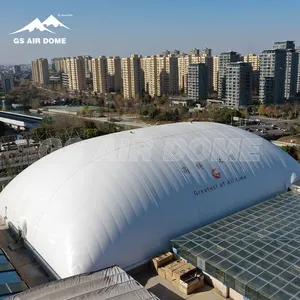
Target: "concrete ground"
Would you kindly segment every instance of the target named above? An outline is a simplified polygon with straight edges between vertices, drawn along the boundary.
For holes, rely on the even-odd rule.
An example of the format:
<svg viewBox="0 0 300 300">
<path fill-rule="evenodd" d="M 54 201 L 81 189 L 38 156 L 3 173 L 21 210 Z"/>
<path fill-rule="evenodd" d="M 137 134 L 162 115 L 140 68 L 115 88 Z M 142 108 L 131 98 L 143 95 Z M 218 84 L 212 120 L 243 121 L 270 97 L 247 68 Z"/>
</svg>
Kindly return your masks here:
<svg viewBox="0 0 300 300">
<path fill-rule="evenodd" d="M 219 293 L 216 289 L 208 285 L 206 285 L 192 294 L 187 296 L 179 291 L 179 289 L 167 280 L 163 278 L 158 275 L 153 273 L 149 270 L 150 271 L 144 271 L 134 276 L 133 277 L 148 290 L 158 297 L 159 299 L 164 300 L 180 300 L 184 299 L 195 300 L 219 300 L 224 299 Z"/>
</svg>

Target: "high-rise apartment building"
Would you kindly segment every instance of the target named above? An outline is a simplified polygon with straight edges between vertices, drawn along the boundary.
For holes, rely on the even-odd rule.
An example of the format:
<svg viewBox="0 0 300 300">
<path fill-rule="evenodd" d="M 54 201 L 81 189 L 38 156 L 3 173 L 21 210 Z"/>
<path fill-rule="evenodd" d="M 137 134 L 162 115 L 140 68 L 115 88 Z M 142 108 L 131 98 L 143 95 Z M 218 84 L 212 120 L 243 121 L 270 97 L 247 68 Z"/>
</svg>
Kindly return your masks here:
<svg viewBox="0 0 300 300">
<path fill-rule="evenodd" d="M 62 84 L 65 88 L 69 88 L 69 77 L 68 73 L 61 73 L 62 83 Z"/>
<path fill-rule="evenodd" d="M 286 52 L 286 62 L 285 83 L 285 99 L 289 100 L 295 97 L 297 92 L 298 69 L 299 61 L 299 53 L 294 49 L 287 49 Z"/>
<path fill-rule="evenodd" d="M 171 54 L 170 54 L 166 56 L 162 55 L 156 57 L 156 61 L 157 65 L 156 69 L 157 71 L 157 82 L 156 87 L 157 85 L 157 90 L 156 94 L 157 96 L 168 95 L 174 95 L 178 94 L 178 59 L 175 55 Z"/>
<path fill-rule="evenodd" d="M 232 52 L 224 52 L 218 55 L 219 59 L 218 70 L 219 74 L 218 79 L 218 97 L 221 99 L 225 99 L 226 95 L 226 80 L 227 64 L 231 62 L 236 62 L 240 60 L 240 55 L 236 52 L 230 51 Z"/>
<path fill-rule="evenodd" d="M 61 73 L 66 71 L 64 67 L 64 65 L 66 57 L 62 57 L 58 58 L 53 58 L 51 61 L 51 67 L 54 72 Z"/>
<path fill-rule="evenodd" d="M 166 66 L 166 71 L 168 75 L 168 85 L 166 89 L 168 95 L 176 95 L 179 93 L 178 80 L 178 56 L 174 54 L 169 54 L 171 55 L 166 56 L 165 60 Z"/>
<path fill-rule="evenodd" d="M 168 93 L 168 74 L 166 70 L 166 60 L 164 55 L 158 55 L 156 58 L 156 68 L 157 74 L 156 78 L 157 82 L 156 84 L 157 88 L 156 93 L 157 96 L 167 95 Z"/>
<path fill-rule="evenodd" d="M 200 52 L 200 49 L 194 48 L 190 50 L 189 51 L 189 55 L 192 55 L 199 56 Z"/>
<path fill-rule="evenodd" d="M 275 103 L 277 104 L 284 103 L 285 93 L 285 84 L 286 62 L 286 49 L 275 49 L 273 50 L 264 50 L 260 56 L 260 68 L 259 91 L 259 99 L 261 103 Z"/>
<path fill-rule="evenodd" d="M 20 75 L 21 73 L 21 66 L 19 65 L 14 65 L 13 68 L 13 73 L 16 75 Z"/>
<path fill-rule="evenodd" d="M 211 93 L 213 92 L 213 57 L 209 54 L 211 53 L 211 49 L 206 49 L 202 50 L 199 50 L 199 55 L 191 55 L 191 64 L 203 63 L 204 64 L 207 66 L 208 86 L 208 92 Z"/>
<path fill-rule="evenodd" d="M 273 49 L 281 49 L 286 50 L 286 61 L 285 82 L 285 89 L 284 96 L 287 100 L 292 98 L 296 96 L 297 89 L 298 67 L 298 62 L 299 60 L 297 51 L 295 49 L 295 42 L 293 41 L 280 41 L 278 42 L 274 42 L 273 47 Z"/>
<path fill-rule="evenodd" d="M 293 41 L 281 41 L 277 42 L 274 42 L 273 46 L 273 50 L 280 49 L 295 49 L 295 42 Z"/>
<path fill-rule="evenodd" d="M 144 88 L 147 93 L 151 96 L 174 95 L 178 94 L 178 59 L 176 55 L 172 54 L 166 55 L 155 55 L 141 58 L 141 67 L 144 80 Z"/>
<path fill-rule="evenodd" d="M 251 64 L 253 71 L 258 71 L 259 69 L 259 64 L 260 60 L 258 59 L 260 59 L 258 55 L 254 54 L 249 54 L 243 57 L 243 61 Z"/>
<path fill-rule="evenodd" d="M 129 58 L 122 58 L 121 62 L 122 66 L 123 89 L 124 97 L 126 99 L 131 99 L 138 100 L 138 99 L 142 92 L 144 86 L 143 82 L 141 64 L 141 56 L 136 54 L 134 55 L 133 55 Z"/>
<path fill-rule="evenodd" d="M 241 107 L 245 107 L 252 103 L 252 68 L 251 63 L 239 62 L 235 62 L 231 63 L 228 63 L 226 67 L 226 93 L 225 102 L 227 106 L 232 107 L 238 109 Z"/>
<path fill-rule="evenodd" d="M 206 64 L 202 63 L 198 63 L 196 64 L 190 64 L 188 70 L 188 97 L 193 99 L 196 100 L 206 100 L 208 97 L 208 69 Z"/>
<path fill-rule="evenodd" d="M 49 69 L 48 60 L 44 58 L 40 58 L 33 61 L 32 62 L 32 78 L 33 82 L 41 84 L 48 84 L 49 82 Z"/>
<path fill-rule="evenodd" d="M 199 56 L 212 56 L 211 53 L 211 49 L 207 48 L 201 50 L 201 49 L 194 48 L 190 50 L 189 53 L 190 55 Z"/>
<path fill-rule="evenodd" d="M 122 87 L 121 65 L 121 60 L 119 56 L 111 56 L 107 58 L 108 81 L 108 91 L 110 92 L 121 91 Z"/>
<path fill-rule="evenodd" d="M 264 60 L 260 65 L 260 101 L 266 103 L 284 103 L 285 99 L 289 100 L 295 97 L 297 92 L 299 61 L 299 53 L 295 49 L 295 43 L 292 41 L 282 41 L 278 42 L 274 42 L 272 50 L 264 50 L 260 58 Z"/>
<path fill-rule="evenodd" d="M 191 60 L 192 55 L 183 54 L 178 57 L 178 87 L 180 92 L 187 93 L 188 87 L 187 83 L 188 81 L 188 68 L 191 63 L 192 63 L 192 58 Z"/>
<path fill-rule="evenodd" d="M 99 56 L 101 57 L 92 59 L 92 64 L 93 84 L 93 88 L 94 92 L 101 93 L 107 93 L 108 91 L 108 73 L 107 58 L 104 56 Z"/>
<path fill-rule="evenodd" d="M 180 55 L 178 58 L 178 83 L 179 87 L 178 87 L 181 92 L 187 93 L 188 89 L 188 68 L 190 64 L 193 64 L 202 63 L 206 64 L 208 72 L 208 89 L 209 93 L 213 92 L 213 58 L 211 55 L 211 49 L 206 48 L 202 50 L 198 49 L 194 49 L 190 50 L 190 54 L 189 55 L 185 54 Z"/>
<path fill-rule="evenodd" d="M 259 55 L 253 54 L 249 54 L 243 57 L 243 61 L 251 64 L 253 70 L 252 75 L 252 89 L 253 95 L 258 95 L 259 89 L 259 70 L 260 60 Z"/>
<path fill-rule="evenodd" d="M 55 72 L 59 72 L 57 69 L 57 65 L 59 61 L 60 58 L 54 58 L 52 59 L 51 60 L 51 70 Z"/>
<path fill-rule="evenodd" d="M 0 74 L 0 91 L 3 92 L 8 92 L 14 88 L 13 76 L 4 74 Z"/>
<path fill-rule="evenodd" d="M 298 64 L 297 79 L 297 87 L 296 92 L 299 93 L 300 91 L 300 47 L 297 47 L 296 51 L 298 58 Z"/>
<path fill-rule="evenodd" d="M 213 59 L 213 90 L 214 92 L 218 92 L 218 84 L 219 68 L 219 58 L 218 56 L 214 56 Z"/>
<path fill-rule="evenodd" d="M 157 66 L 156 55 L 152 55 L 154 56 L 148 56 L 141 58 L 141 65 L 142 75 L 144 79 L 144 88 L 145 92 L 149 94 L 152 98 L 153 97 L 157 95 Z"/>
<path fill-rule="evenodd" d="M 83 56 L 85 68 L 85 74 L 86 78 L 90 78 L 92 74 L 92 62 L 91 64 L 92 57 L 90 55 L 86 55 L 84 56 Z"/>
<path fill-rule="evenodd" d="M 67 72 L 67 59 L 71 58 L 69 57 L 64 57 L 66 58 L 61 58 L 59 64 L 60 72 L 68 73 Z"/>
<path fill-rule="evenodd" d="M 68 74 L 69 84 L 69 89 L 73 91 L 82 91 L 86 90 L 87 85 L 86 84 L 85 61 L 83 57 L 80 56 L 76 57 L 66 58 L 66 63 L 65 61 L 66 67 L 66 73 Z"/>
</svg>

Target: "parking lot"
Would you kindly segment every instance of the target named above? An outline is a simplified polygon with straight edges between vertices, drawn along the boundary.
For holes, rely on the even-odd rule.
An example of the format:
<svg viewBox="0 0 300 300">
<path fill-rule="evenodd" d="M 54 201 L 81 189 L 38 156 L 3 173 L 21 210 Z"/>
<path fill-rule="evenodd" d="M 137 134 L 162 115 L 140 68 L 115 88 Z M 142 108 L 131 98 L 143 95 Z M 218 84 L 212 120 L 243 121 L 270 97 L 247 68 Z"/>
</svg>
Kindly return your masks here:
<svg viewBox="0 0 300 300">
<path fill-rule="evenodd" d="M 238 126 L 241 128 L 252 133 L 260 136 L 270 140 L 275 139 L 275 140 L 281 137 L 291 135 L 290 129 L 295 126 L 300 125 L 300 121 L 298 120 L 273 120 L 261 118 L 258 117 L 254 119 L 258 122 L 250 123 L 249 121 L 247 125 Z"/>
</svg>

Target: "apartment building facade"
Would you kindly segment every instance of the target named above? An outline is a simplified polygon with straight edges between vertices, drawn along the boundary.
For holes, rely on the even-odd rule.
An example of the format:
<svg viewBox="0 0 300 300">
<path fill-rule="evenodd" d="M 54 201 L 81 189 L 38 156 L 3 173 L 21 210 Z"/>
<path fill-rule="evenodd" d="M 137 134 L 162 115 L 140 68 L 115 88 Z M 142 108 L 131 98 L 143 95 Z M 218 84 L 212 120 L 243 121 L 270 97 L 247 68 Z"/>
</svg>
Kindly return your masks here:
<svg viewBox="0 0 300 300">
<path fill-rule="evenodd" d="M 65 70 L 68 75 L 69 85 L 69 90 L 74 91 L 83 91 L 87 89 L 86 81 L 85 62 L 84 57 L 80 56 L 76 56 L 78 57 L 74 57 L 66 58 L 65 63 Z"/>
<path fill-rule="evenodd" d="M 49 69 L 48 60 L 45 58 L 40 58 L 33 61 L 32 62 L 32 78 L 33 82 L 41 84 L 49 84 Z"/>
<path fill-rule="evenodd" d="M 83 55 L 85 70 L 85 77 L 87 78 L 91 78 L 92 76 L 92 57 L 89 55 L 85 55 L 84 57 Z"/>
<path fill-rule="evenodd" d="M 102 94 L 108 92 L 108 71 L 107 58 L 104 56 L 99 56 L 101 57 L 92 59 L 92 64 L 93 84 L 93 88 L 94 92 Z"/>
<path fill-rule="evenodd" d="M 232 63 L 228 63 L 226 67 L 226 93 L 225 102 L 228 107 L 233 107 L 237 109 L 248 106 L 248 105 L 252 104 L 252 67 L 251 63 L 239 62 Z"/>
<path fill-rule="evenodd" d="M 149 94 L 152 97 L 156 96 L 157 92 L 157 66 L 156 55 L 152 55 L 154 56 L 148 56 L 141 58 L 141 65 L 142 75 L 144 79 L 144 88 L 145 92 Z"/>
<path fill-rule="evenodd" d="M 192 62 L 192 55 L 183 54 L 178 57 L 178 87 L 180 92 L 186 94 L 188 90 L 188 68 L 189 66 Z"/>
<path fill-rule="evenodd" d="M 198 63 L 196 64 L 190 64 L 188 70 L 188 97 L 196 101 L 201 100 L 206 100 L 208 97 L 208 68 L 206 64 L 202 63 Z"/>
<path fill-rule="evenodd" d="M 138 100 L 142 93 L 144 85 L 143 81 L 141 65 L 141 56 L 136 54 L 135 54 L 128 58 L 122 58 L 122 70 L 123 86 L 123 90 L 124 98 L 127 99 L 131 99 Z"/>
<path fill-rule="evenodd" d="M 232 62 L 236 62 L 240 60 L 240 55 L 236 52 L 230 51 L 232 52 L 224 52 L 218 55 L 218 98 L 221 99 L 225 99 L 226 97 L 226 80 L 227 64 Z"/>
<path fill-rule="evenodd" d="M 252 89 L 253 95 L 258 95 L 259 91 L 259 73 L 260 59 L 259 55 L 254 54 L 250 53 L 252 54 L 245 55 L 243 58 L 243 61 L 247 63 L 250 63 L 252 67 Z"/>
<path fill-rule="evenodd" d="M 198 49 L 194 49 L 190 50 L 190 54 L 183 54 L 178 57 L 178 90 L 186 94 L 187 94 L 188 90 L 188 69 L 190 64 L 204 63 L 207 67 L 208 77 L 208 89 L 209 93 L 212 93 L 214 89 L 214 63 L 213 58 L 211 54 L 211 49 L 206 48 L 202 50 Z"/>
<path fill-rule="evenodd" d="M 119 56 L 111 56 L 107 58 L 107 70 L 108 74 L 107 75 L 108 81 L 107 86 L 108 84 L 108 91 L 110 92 L 114 92 L 121 91 L 122 87 L 121 65 L 121 60 Z"/>
<path fill-rule="evenodd" d="M 219 58 L 218 56 L 214 56 L 213 59 L 213 90 L 214 92 L 218 92 L 218 84 L 219 68 Z"/>
<path fill-rule="evenodd" d="M 176 55 L 172 54 L 164 54 L 158 55 L 148 56 L 141 58 L 141 62 L 142 76 L 144 80 L 144 90 L 151 96 L 174 95 L 178 95 L 178 59 Z"/>
<path fill-rule="evenodd" d="M 267 104 L 272 103 L 279 104 L 284 103 L 285 93 L 285 84 L 286 62 L 286 49 L 274 49 L 272 50 L 264 50 L 260 56 L 260 68 L 259 91 L 259 99 L 261 103 L 265 103 Z"/>
</svg>

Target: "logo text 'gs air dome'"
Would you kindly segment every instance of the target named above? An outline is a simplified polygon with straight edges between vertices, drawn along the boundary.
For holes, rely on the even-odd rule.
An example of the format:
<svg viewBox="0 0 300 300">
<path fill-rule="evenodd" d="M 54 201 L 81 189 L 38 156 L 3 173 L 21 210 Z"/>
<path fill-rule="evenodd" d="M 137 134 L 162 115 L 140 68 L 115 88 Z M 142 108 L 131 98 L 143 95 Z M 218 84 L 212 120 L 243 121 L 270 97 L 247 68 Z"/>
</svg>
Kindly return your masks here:
<svg viewBox="0 0 300 300">
<path fill-rule="evenodd" d="M 46 32 L 53 34 L 56 34 L 51 27 L 57 28 L 61 27 L 70 30 L 70 28 L 65 25 L 52 15 L 50 15 L 47 19 L 42 22 L 41 22 L 39 18 L 37 18 L 30 23 L 24 27 L 14 32 L 10 33 L 10 35 L 14 35 L 20 33 L 28 31 L 30 33 L 35 31 Z M 25 38 L 15 38 L 14 41 L 15 44 L 65 44 L 66 42 L 66 38 L 28 38 L 26 43 Z M 51 30 L 49 28 L 50 26 Z"/>
</svg>

